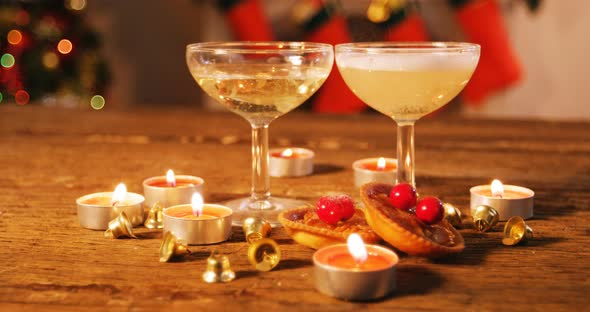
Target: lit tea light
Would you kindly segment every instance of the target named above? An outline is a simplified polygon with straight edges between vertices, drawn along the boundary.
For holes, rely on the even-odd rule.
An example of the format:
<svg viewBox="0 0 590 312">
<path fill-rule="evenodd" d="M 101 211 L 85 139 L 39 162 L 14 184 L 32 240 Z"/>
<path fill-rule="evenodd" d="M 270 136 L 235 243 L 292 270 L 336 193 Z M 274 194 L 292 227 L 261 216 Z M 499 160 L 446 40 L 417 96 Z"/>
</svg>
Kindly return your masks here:
<svg viewBox="0 0 590 312">
<path fill-rule="evenodd" d="M 211 204 L 205 204 L 200 193 L 194 193 L 191 197 L 191 204 L 176 205 L 163 210 L 163 232 L 170 232 L 179 239 L 185 241 L 190 245 L 212 244 L 226 241 L 231 236 L 232 216 L 232 210 L 226 206 Z"/>
<path fill-rule="evenodd" d="M 154 203 L 159 202 L 162 207 L 168 207 L 176 205 L 186 204 L 190 204 L 192 194 L 197 193 L 203 194 L 204 184 L 204 180 L 199 177 L 187 175 L 175 175 L 173 170 L 169 169 L 165 176 L 158 176 L 149 178 L 143 181 L 143 186 L 146 203 L 147 206 L 151 207 Z"/>
<path fill-rule="evenodd" d="M 397 255 L 393 251 L 377 245 L 365 245 L 361 238 L 358 234 L 352 234 L 348 237 L 347 244 L 338 244 L 325 247 L 315 252 L 313 256 L 314 268 L 314 281 L 316 289 L 322 293 L 330 296 L 346 300 L 369 300 L 383 297 L 391 293 L 395 288 L 396 281 L 395 268 L 399 260 Z"/>
<path fill-rule="evenodd" d="M 176 179 L 173 171 L 171 170 L 173 169 L 169 169 L 166 174 L 166 179 L 168 188 L 169 187 L 175 187 L 176 185 Z"/>
<path fill-rule="evenodd" d="M 296 177 L 310 175 L 313 171 L 313 166 L 314 152 L 308 149 L 300 148 L 289 148 L 285 149 L 271 149 L 269 153 L 270 154 L 269 171 L 270 176 L 277 177 Z"/>
<path fill-rule="evenodd" d="M 355 186 L 358 187 L 370 182 L 378 182 L 390 184 L 395 184 L 396 180 L 397 159 L 380 157 L 378 158 L 371 158 L 361 159 L 353 162 L 352 167 L 354 171 L 354 178 Z"/>
<path fill-rule="evenodd" d="M 78 217 L 81 226 L 85 228 L 97 230 L 104 230 L 108 228 L 108 223 L 112 220 L 119 216 L 120 212 L 125 212 L 130 222 L 135 226 L 142 224 L 144 219 L 144 213 L 143 209 L 144 197 L 139 194 L 128 192 L 124 183 L 119 183 L 113 192 L 103 192 L 84 195 L 76 200 Z"/>
<path fill-rule="evenodd" d="M 470 188 L 471 198 L 471 204 L 470 204 L 472 215 L 477 207 L 481 205 L 489 206 L 493 208 L 498 212 L 500 221 L 504 221 L 514 216 L 519 216 L 525 219 L 533 218 L 534 196 L 534 192 L 530 189 L 524 187 L 512 185 L 505 185 L 500 181 L 496 179 L 489 185 L 481 185 Z"/>
</svg>

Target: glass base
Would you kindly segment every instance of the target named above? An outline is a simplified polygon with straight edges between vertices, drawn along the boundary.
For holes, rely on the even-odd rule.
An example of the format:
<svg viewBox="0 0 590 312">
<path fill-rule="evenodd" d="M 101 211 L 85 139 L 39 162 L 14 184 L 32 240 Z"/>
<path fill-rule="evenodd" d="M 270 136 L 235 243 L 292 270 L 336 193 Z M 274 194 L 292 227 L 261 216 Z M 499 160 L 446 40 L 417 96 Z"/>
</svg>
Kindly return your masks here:
<svg viewBox="0 0 590 312">
<path fill-rule="evenodd" d="M 254 201 L 249 197 L 245 198 L 240 198 L 221 203 L 233 210 L 232 221 L 232 225 L 242 227 L 244 220 L 249 217 L 256 216 L 260 216 L 269 222 L 272 227 L 280 227 L 281 225 L 278 220 L 278 216 L 283 210 L 299 207 L 312 206 L 307 201 L 286 198 L 272 197 L 268 200 L 258 202 Z"/>
</svg>

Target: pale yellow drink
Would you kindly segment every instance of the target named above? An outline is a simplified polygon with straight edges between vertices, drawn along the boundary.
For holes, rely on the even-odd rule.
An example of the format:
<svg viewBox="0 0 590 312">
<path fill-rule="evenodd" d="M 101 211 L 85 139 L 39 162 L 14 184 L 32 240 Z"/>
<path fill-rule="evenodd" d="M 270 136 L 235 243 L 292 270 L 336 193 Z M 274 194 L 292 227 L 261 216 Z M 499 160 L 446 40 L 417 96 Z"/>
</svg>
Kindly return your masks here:
<svg viewBox="0 0 590 312">
<path fill-rule="evenodd" d="M 456 51 L 438 52 L 436 48 L 423 50 L 417 49 L 394 51 L 367 48 L 363 53 L 359 51 L 342 53 L 337 53 L 336 60 L 339 70 L 350 89 L 362 100 L 368 105 L 397 121 L 415 121 L 448 103 L 452 99 L 462 90 L 469 80 L 478 62 L 479 54 Z"/>
<path fill-rule="evenodd" d="M 194 78 L 204 91 L 231 111 L 236 113 L 251 121 L 258 122 L 268 122 L 290 111 L 300 105 L 312 95 L 323 83 L 329 74 L 330 70 L 316 67 L 296 66 L 289 64 L 222 64 L 218 65 L 201 66 L 195 69 L 190 69 Z"/>
<path fill-rule="evenodd" d="M 446 104 L 458 94 L 469 80 L 473 70 L 460 68 L 454 69 L 439 69 L 397 70 L 393 69 L 379 70 L 371 70 L 366 68 L 338 67 L 347 84 L 358 97 L 371 107 L 396 120 L 416 120 L 427 114 L 432 112 Z"/>
<path fill-rule="evenodd" d="M 393 118 L 398 126 L 397 133 L 397 183 L 408 183 L 415 186 L 414 163 L 414 124 L 420 118 L 440 108 L 454 98 L 466 85 L 477 65 L 481 49 L 477 44 L 443 42 L 399 43 L 379 42 L 375 43 L 355 43 L 336 45 L 336 63 L 346 83 L 353 92 L 368 105 L 382 113 Z"/>
</svg>

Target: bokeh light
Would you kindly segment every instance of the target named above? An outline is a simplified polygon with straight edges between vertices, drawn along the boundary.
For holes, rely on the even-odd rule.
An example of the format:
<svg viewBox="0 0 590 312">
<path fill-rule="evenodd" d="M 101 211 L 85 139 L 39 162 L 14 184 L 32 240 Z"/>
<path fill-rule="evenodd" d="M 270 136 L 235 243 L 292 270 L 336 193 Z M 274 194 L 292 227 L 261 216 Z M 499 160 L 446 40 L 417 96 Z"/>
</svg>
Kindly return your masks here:
<svg viewBox="0 0 590 312">
<path fill-rule="evenodd" d="M 20 10 L 16 15 L 15 17 L 15 21 L 17 25 L 24 26 L 30 23 L 30 16 L 28 12 L 24 10 Z"/>
<path fill-rule="evenodd" d="M 3 96 L 1 92 L 0 93 L 0 104 L 2 102 L 3 98 Z"/>
<path fill-rule="evenodd" d="M 57 48 L 59 52 L 65 55 L 71 52 L 73 48 L 73 45 L 71 41 L 67 39 L 63 39 L 58 42 Z"/>
<path fill-rule="evenodd" d="M 83 10 L 86 6 L 86 0 L 69 0 L 68 2 L 67 0 L 68 7 L 73 10 L 79 11 Z"/>
<path fill-rule="evenodd" d="M 46 67 L 49 69 L 56 69 L 59 63 L 59 59 L 57 55 L 53 52 L 47 52 L 43 54 L 43 56 L 42 61 L 45 67 Z"/>
<path fill-rule="evenodd" d="M 13 30 L 10 30 L 7 35 L 7 40 L 10 44 L 15 45 L 17 45 L 21 43 L 23 37 L 21 32 L 18 30 Z"/>
<path fill-rule="evenodd" d="M 15 100 L 18 105 L 24 105 L 28 103 L 30 99 L 30 97 L 27 91 L 23 90 L 20 90 L 16 92 L 15 96 Z"/>
<path fill-rule="evenodd" d="M 103 108 L 105 104 L 105 98 L 100 95 L 94 95 L 91 99 L 90 103 L 92 108 L 96 110 L 99 110 Z"/>
<path fill-rule="evenodd" d="M 13 55 L 9 53 L 5 53 L 0 59 L 0 63 L 3 67 L 7 68 L 11 68 L 15 63 L 15 59 Z"/>
</svg>

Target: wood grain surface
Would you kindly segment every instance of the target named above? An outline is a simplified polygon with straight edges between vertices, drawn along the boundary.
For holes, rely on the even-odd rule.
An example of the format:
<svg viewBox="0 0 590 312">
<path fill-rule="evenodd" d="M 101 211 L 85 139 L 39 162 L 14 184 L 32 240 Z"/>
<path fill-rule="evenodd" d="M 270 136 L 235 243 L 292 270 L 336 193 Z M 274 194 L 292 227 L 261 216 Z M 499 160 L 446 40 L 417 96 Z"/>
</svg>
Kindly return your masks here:
<svg viewBox="0 0 590 312">
<path fill-rule="evenodd" d="M 460 231 L 466 240 L 466 251 L 456 256 L 434 261 L 402 255 L 398 270 L 398 290 L 390 297 L 374 302 L 349 303 L 322 295 L 313 288 L 311 257 L 314 251 L 292 242 L 282 229 L 274 229 L 272 236 L 282 247 L 283 259 L 276 270 L 269 272 L 256 272 L 246 259 L 247 246 L 241 230 L 235 227 L 232 239 L 224 244 L 191 247 L 193 254 L 176 263 L 158 263 L 158 251 L 162 232 L 137 227 L 138 240 L 115 240 L 104 238 L 102 232 L 82 229 L 77 222 L 75 199 L 87 193 L 112 190 L 120 180 L 132 191 L 142 193 L 141 182 L 148 177 L 162 174 L 170 167 L 180 174 L 198 175 L 206 179 L 207 201 L 218 202 L 250 193 L 250 132 L 248 123 L 231 114 L 179 109 L 108 111 L 67 110 L 38 107 L 2 107 L 0 113 L 0 309 L 45 311 L 126 310 L 185 310 L 272 311 L 301 310 L 343 311 L 361 309 L 397 311 L 584 311 L 590 304 L 590 124 L 535 121 L 490 121 L 442 117 L 419 121 L 416 130 L 417 181 L 419 193 L 437 196 L 460 207 L 464 214 L 469 215 L 469 188 L 498 178 L 507 183 L 525 186 L 535 190 L 535 218 L 528 222 L 536 236 L 527 246 L 506 247 L 501 244 L 502 222 L 493 232 L 479 234 L 468 227 Z M 272 178 L 272 193 L 315 201 L 319 196 L 333 192 L 349 193 L 358 200 L 359 196 L 353 185 L 351 163 L 358 158 L 395 155 L 395 127 L 392 121 L 380 115 L 334 116 L 293 113 L 277 120 L 270 126 L 271 147 L 292 146 L 312 148 L 316 153 L 316 172 L 305 178 Z M 213 249 L 228 255 L 238 278 L 227 284 L 205 284 L 201 279 L 207 257 Z"/>
</svg>

